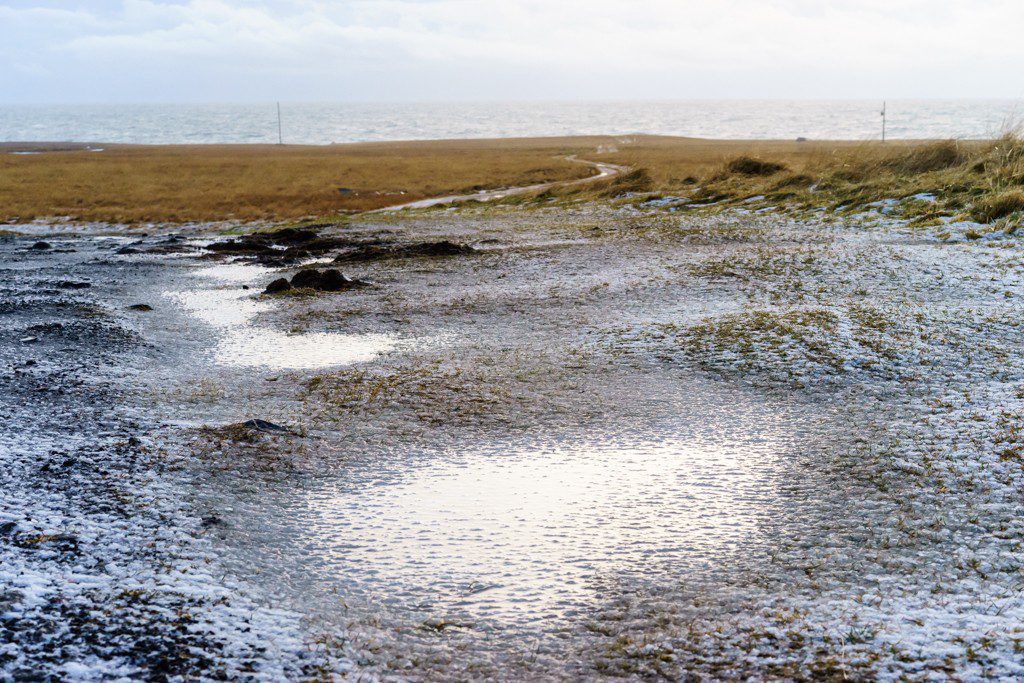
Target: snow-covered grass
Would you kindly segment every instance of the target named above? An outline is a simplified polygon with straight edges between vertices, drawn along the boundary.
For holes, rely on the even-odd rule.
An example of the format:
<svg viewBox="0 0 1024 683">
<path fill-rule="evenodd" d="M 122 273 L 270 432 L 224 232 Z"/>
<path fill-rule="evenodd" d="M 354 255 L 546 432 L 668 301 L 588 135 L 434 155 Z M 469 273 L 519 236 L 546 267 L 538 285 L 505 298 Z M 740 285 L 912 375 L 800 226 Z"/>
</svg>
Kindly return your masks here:
<svg viewBox="0 0 1024 683">
<path fill-rule="evenodd" d="M 769 566 L 748 574 L 727 594 L 707 595 L 697 587 L 666 587 L 611 612 L 618 642 L 601 662 L 612 670 L 647 673 L 688 670 L 719 677 L 987 678 L 1024 676 L 1024 527 L 1020 492 L 1024 485 L 1024 364 L 1019 300 L 1024 294 L 1022 244 L 1010 234 L 999 242 L 944 243 L 892 219 L 828 227 L 814 221 L 760 222 L 765 245 L 738 245 L 725 260 L 697 262 L 688 274 L 746 299 L 745 311 L 708 316 L 694 323 L 660 325 L 619 338 L 623 347 L 773 390 L 796 388 L 810 399 L 844 407 L 851 432 L 865 434 L 854 448 L 836 447 L 808 466 L 833 478 L 835 487 L 800 513 L 823 521 L 820 529 L 797 538 L 782 532 Z M 803 242 L 810 231 L 824 238 L 809 260 L 792 242 Z"/>
</svg>

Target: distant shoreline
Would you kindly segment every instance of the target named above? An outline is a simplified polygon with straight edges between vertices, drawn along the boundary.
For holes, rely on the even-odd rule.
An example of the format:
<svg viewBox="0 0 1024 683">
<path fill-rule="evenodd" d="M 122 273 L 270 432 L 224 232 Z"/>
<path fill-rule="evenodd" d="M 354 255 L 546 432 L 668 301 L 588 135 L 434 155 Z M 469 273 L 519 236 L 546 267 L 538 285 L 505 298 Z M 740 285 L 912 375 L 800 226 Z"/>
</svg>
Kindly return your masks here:
<svg viewBox="0 0 1024 683">
<path fill-rule="evenodd" d="M 715 100 L 528 102 L 282 103 L 281 129 L 285 143 L 312 144 L 422 140 L 450 140 L 646 134 L 724 140 L 788 140 L 804 137 L 817 140 L 866 140 L 881 137 L 881 98 L 848 100 L 783 100 L 747 99 Z M 272 144 L 279 141 L 277 106 L 271 102 L 218 104 L 0 105 L 0 138 L 17 141 L 58 141 L 163 144 Z M 888 136 L 894 139 L 978 139 L 996 136 L 1019 118 L 1024 99 L 888 100 Z"/>
<path fill-rule="evenodd" d="M 301 149 L 305 148 L 322 149 L 363 146 L 410 146 L 458 143 L 487 145 L 497 143 L 536 142 L 549 143 L 563 141 L 567 143 L 630 138 L 657 139 L 681 141 L 695 141 L 732 144 L 756 143 L 761 144 L 778 144 L 790 142 L 823 144 L 856 145 L 871 144 L 878 141 L 847 138 L 822 139 L 800 138 L 787 139 L 769 138 L 737 139 L 648 134 L 644 133 L 610 134 L 596 135 L 560 135 L 517 137 L 418 139 L 350 142 L 315 144 L 309 143 L 223 142 L 164 143 L 42 140 L 0 141 L 0 152 L 44 152 L 97 151 L 116 148 L 124 149 L 197 148 L 219 148 L 280 149 L 284 148 Z M 886 142 L 893 144 L 916 144 L 945 140 L 951 138 L 887 138 Z M 992 138 L 969 138 L 965 142 L 983 142 Z"/>
</svg>

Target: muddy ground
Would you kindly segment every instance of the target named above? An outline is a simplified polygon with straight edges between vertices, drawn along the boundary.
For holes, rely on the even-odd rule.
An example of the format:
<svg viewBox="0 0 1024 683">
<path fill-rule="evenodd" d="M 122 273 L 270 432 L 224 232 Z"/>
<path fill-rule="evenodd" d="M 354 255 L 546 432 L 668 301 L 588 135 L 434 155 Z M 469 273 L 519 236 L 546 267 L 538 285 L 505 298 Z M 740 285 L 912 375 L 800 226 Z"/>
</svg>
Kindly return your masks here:
<svg viewBox="0 0 1024 683">
<path fill-rule="evenodd" d="M 264 238 L 248 252 L 210 226 L 129 234 L 97 227 L 68 236 L 47 225 L 1 242 L 4 281 L 0 290 L 2 453 L 0 668 L 12 676 L 304 678 L 334 674 L 419 680 L 626 677 L 892 677 L 1016 675 L 1020 673 L 1020 412 L 1022 404 L 1019 315 L 1022 260 L 1016 238 L 952 244 L 879 215 L 798 220 L 771 213 L 688 214 L 618 204 L 544 209 L 485 208 L 374 215 L 334 227 L 318 226 L 314 251 Z M 364 285 L 328 292 L 304 286 L 262 295 L 267 284 L 307 268 L 336 269 Z"/>
</svg>

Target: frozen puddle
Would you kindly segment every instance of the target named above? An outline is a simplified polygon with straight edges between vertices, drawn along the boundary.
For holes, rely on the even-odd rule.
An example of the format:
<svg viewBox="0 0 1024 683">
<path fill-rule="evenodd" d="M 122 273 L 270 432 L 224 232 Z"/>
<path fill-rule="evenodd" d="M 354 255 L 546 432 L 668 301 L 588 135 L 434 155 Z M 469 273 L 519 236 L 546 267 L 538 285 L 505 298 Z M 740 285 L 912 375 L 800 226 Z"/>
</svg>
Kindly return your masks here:
<svg viewBox="0 0 1024 683">
<path fill-rule="evenodd" d="M 274 271 L 249 264 L 228 264 L 199 270 L 198 276 L 215 283 L 213 287 L 186 291 L 166 291 L 163 296 L 173 300 L 192 316 L 215 329 L 219 338 L 213 353 L 217 364 L 239 367 L 262 367 L 273 370 L 314 369 L 369 361 L 396 348 L 398 340 L 394 335 L 380 334 L 351 335 L 336 333 L 287 334 L 271 328 L 261 327 L 252 324 L 259 313 L 272 309 L 275 304 L 254 298 L 254 291 L 241 289 L 242 284 L 256 284 Z"/>
<path fill-rule="evenodd" d="M 267 497 L 250 502 L 255 508 L 244 515 L 249 547 L 264 555 L 268 546 L 287 546 L 268 554 L 284 563 L 260 568 L 278 591 L 285 590 L 306 610 L 323 597 L 316 610 L 328 614 L 342 594 L 348 607 L 372 613 L 382 605 L 414 621 L 433 619 L 472 624 L 474 628 L 558 629 L 612 597 L 616 584 L 723 571 L 731 554 L 759 547 L 780 507 L 779 474 L 791 452 L 808 444 L 811 423 L 801 412 L 750 400 L 739 393 L 700 384 L 682 392 L 673 416 L 647 429 L 550 444 L 525 441 L 477 445 L 462 452 L 395 453 L 353 458 L 338 476 L 314 481 L 278 500 L 269 513 Z M 241 561 L 263 563 L 241 547 Z"/>
</svg>

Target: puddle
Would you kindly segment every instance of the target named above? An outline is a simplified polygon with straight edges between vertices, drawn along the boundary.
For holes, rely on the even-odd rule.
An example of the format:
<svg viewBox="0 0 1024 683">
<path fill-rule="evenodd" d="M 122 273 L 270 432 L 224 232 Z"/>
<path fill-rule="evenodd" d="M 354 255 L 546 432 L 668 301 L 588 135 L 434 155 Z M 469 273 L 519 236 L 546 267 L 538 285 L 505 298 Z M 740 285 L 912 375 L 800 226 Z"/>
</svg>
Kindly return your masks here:
<svg viewBox="0 0 1024 683">
<path fill-rule="evenodd" d="M 165 291 L 161 295 L 174 301 L 195 318 L 218 331 L 218 340 L 213 353 L 215 361 L 221 365 L 239 367 L 261 367 L 274 370 L 314 369 L 369 361 L 396 348 L 400 342 L 396 336 L 387 334 L 365 334 L 353 335 L 334 333 L 287 334 L 275 329 L 253 324 L 258 315 L 275 307 L 274 302 L 256 299 L 260 284 L 274 271 L 263 267 L 246 264 L 227 264 L 202 269 L 196 272 L 202 279 L 213 282 L 213 287 L 182 291 Z M 240 287 L 247 283 L 254 288 L 246 291 Z"/>
<path fill-rule="evenodd" d="M 544 631 L 561 629 L 610 599 L 618 582 L 642 582 L 662 576 L 681 580 L 690 572 L 722 572 L 730 554 L 753 548 L 763 541 L 765 524 L 781 507 L 777 475 L 787 456 L 807 440 L 808 426 L 785 409 L 699 387 L 677 407 L 677 415 L 653 428 L 552 444 L 532 442 L 481 444 L 461 452 L 403 453 L 400 460 L 380 454 L 352 459 L 341 474 L 278 501 L 252 501 L 264 510 L 251 512 L 260 525 L 243 533 L 255 549 L 284 544 L 272 554 L 298 559 L 263 568 L 277 591 L 285 590 L 304 608 L 328 614 L 343 594 L 347 607 L 374 615 L 381 605 L 415 622 L 433 618 L 472 624 L 475 630 L 502 629 Z M 311 607 L 317 595 L 325 596 L 319 610 Z M 254 562 L 242 547 L 242 563 Z"/>
<path fill-rule="evenodd" d="M 764 457 L 755 462 L 749 453 L 671 440 L 645 443 L 593 444 L 548 450 L 473 455 L 442 462 L 404 482 L 355 490 L 329 487 L 308 497 L 310 530 L 324 541 L 318 554 L 337 576 L 348 576 L 365 598 L 399 586 L 413 606 L 473 620 L 487 619 L 527 626 L 566 616 L 591 601 L 602 580 L 664 569 L 675 560 L 694 561 L 736 547 L 756 532 L 759 489 L 759 473 L 772 462 Z"/>
<path fill-rule="evenodd" d="M 271 329 L 248 328 L 229 331 L 221 340 L 216 349 L 216 359 L 219 364 L 240 367 L 262 367 L 277 370 L 321 368 L 369 361 L 396 348 L 399 342 L 394 336 L 382 334 L 348 335 L 332 333 L 310 333 L 298 335 L 287 334 Z"/>
</svg>

